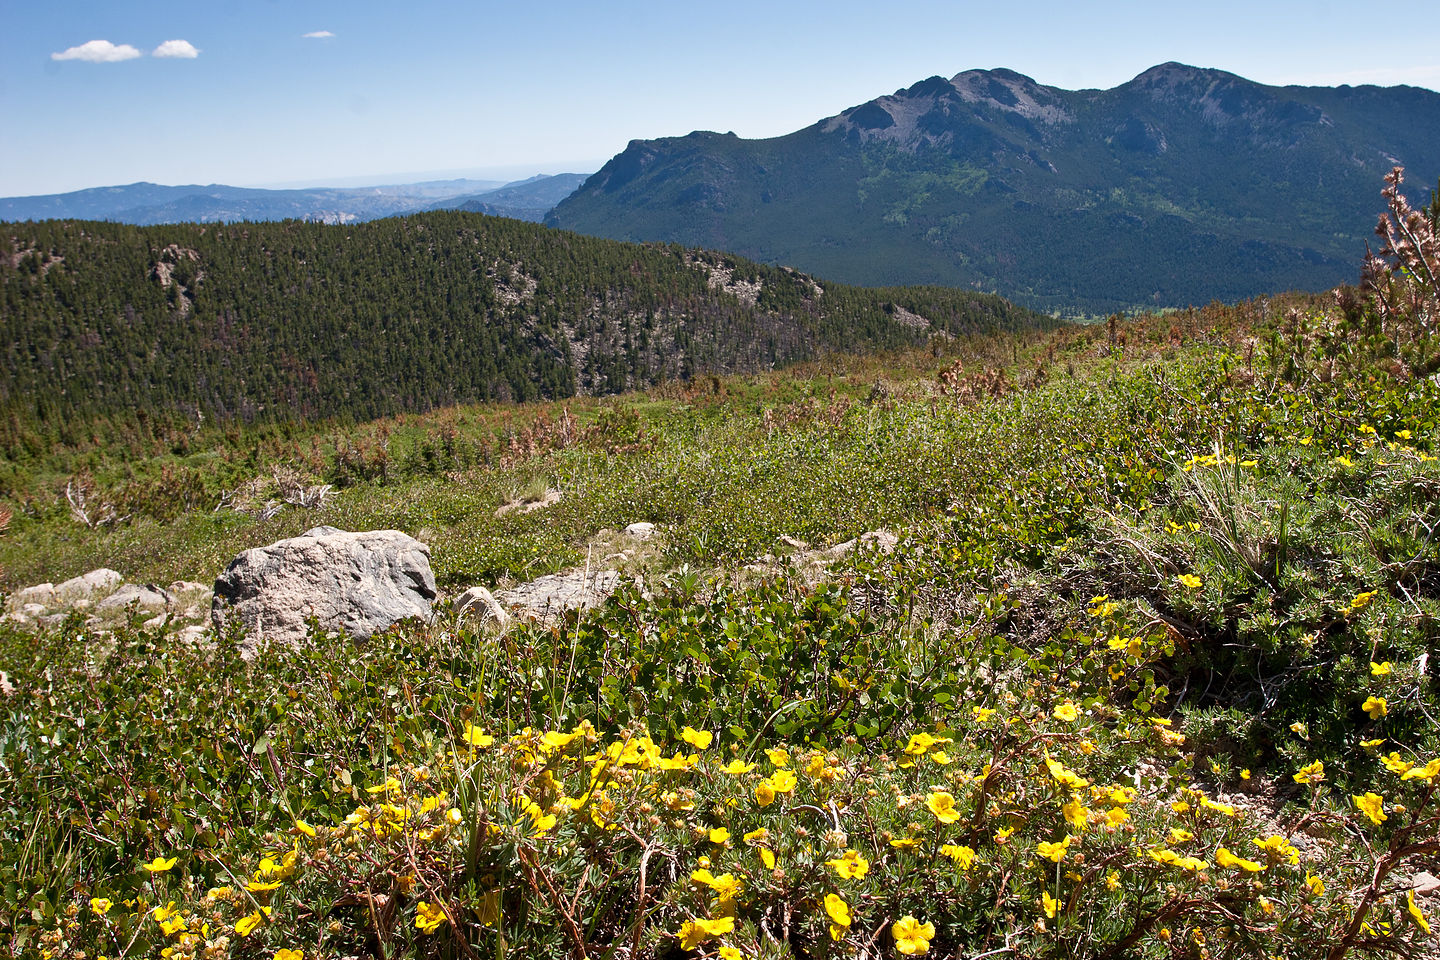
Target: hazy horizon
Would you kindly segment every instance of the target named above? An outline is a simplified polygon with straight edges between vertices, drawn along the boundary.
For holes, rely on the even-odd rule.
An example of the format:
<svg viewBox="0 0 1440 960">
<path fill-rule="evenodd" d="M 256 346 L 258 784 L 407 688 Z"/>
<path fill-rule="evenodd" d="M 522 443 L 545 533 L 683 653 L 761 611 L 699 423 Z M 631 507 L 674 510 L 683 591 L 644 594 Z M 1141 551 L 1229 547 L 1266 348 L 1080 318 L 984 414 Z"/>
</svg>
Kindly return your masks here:
<svg viewBox="0 0 1440 960">
<path fill-rule="evenodd" d="M 514 180 L 543 172 L 592 172 L 631 141 L 712 129 L 754 139 L 782 135 L 927 77 L 1002 66 L 1065 89 L 1110 88 L 1166 60 L 1218 69 L 1271 85 L 1410 84 L 1440 91 L 1440 57 L 1428 43 L 1376 45 L 1357 33 L 1354 12 L 1337 4 L 1291 0 L 1261 5 L 1232 1 L 1164 8 L 1127 2 L 1081 5 L 1048 2 L 1029 9 L 1022 29 L 1010 9 L 988 4 L 919 0 L 892 16 L 853 0 L 780 4 L 740 0 L 721 11 L 641 1 L 613 9 L 563 0 L 539 8 L 417 0 L 404 6 L 342 0 L 289 4 L 159 7 L 130 0 L 74 0 L 65 4 L 13 4 L 0 42 L 0 109 L 7 121 L 0 143 L 0 196 L 37 196 L 126 183 L 341 186 L 451 179 L 436 172 L 468 170 L 474 179 Z M 1428 5 L 1402 0 L 1384 11 L 1391 23 L 1427 22 Z"/>
</svg>

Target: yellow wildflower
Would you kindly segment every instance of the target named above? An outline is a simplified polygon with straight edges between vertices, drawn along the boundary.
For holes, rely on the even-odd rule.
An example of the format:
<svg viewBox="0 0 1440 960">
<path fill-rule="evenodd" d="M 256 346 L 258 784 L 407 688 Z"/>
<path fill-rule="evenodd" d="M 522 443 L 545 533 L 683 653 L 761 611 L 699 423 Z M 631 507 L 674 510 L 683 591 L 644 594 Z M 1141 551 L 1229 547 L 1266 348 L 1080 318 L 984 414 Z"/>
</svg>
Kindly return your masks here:
<svg viewBox="0 0 1440 960">
<path fill-rule="evenodd" d="M 1176 579 L 1181 585 L 1191 589 L 1197 589 L 1201 587 L 1203 582 L 1198 576 L 1190 573 L 1177 575 Z"/>
<path fill-rule="evenodd" d="M 1371 604 L 1378 591 L 1368 591 L 1357 594 L 1349 603 L 1349 611 L 1353 613 L 1363 609 Z"/>
<path fill-rule="evenodd" d="M 1078 710 L 1075 704 L 1069 701 L 1065 701 L 1054 709 L 1053 714 L 1054 717 L 1063 721 L 1072 722 L 1078 718 Z"/>
<path fill-rule="evenodd" d="M 828 893 L 824 899 L 824 908 L 830 920 L 830 935 L 833 940 L 842 940 L 847 934 L 852 921 L 849 905 L 844 899 L 834 893 Z"/>
<path fill-rule="evenodd" d="M 1305 881 L 1306 885 L 1314 896 L 1323 896 L 1325 892 L 1325 886 L 1321 878 L 1307 872 Z"/>
<path fill-rule="evenodd" d="M 1080 789 L 1089 785 L 1089 781 L 1067 768 L 1061 763 L 1051 758 L 1047 753 L 1043 758 L 1048 771 L 1055 780 L 1072 789 Z"/>
<path fill-rule="evenodd" d="M 94 914 L 101 917 L 105 916 L 112 907 L 114 902 L 107 898 L 90 898 L 90 906 Z"/>
<path fill-rule="evenodd" d="M 768 778 L 772 787 L 776 793 L 788 793 L 793 791 L 799 782 L 795 774 L 786 769 L 781 769 L 776 771 Z"/>
<path fill-rule="evenodd" d="M 709 732 L 696 730 L 689 726 L 685 726 L 682 731 L 682 739 L 687 743 L 702 751 L 708 749 L 713 740 L 713 734 Z"/>
<path fill-rule="evenodd" d="M 304 960 L 304 953 L 303 949 L 281 948 L 274 953 L 273 960 Z"/>
<path fill-rule="evenodd" d="M 1283 837 L 1277 834 L 1273 834 L 1261 840 L 1257 838 L 1252 841 L 1258 847 L 1266 852 L 1267 856 L 1276 860 L 1285 859 L 1292 865 L 1299 864 L 1299 851 Z"/>
<path fill-rule="evenodd" d="M 1088 812 L 1078 798 L 1073 797 L 1061 807 L 1065 820 L 1076 829 L 1084 831 L 1088 818 Z"/>
<path fill-rule="evenodd" d="M 865 876 L 869 868 L 869 862 L 860 853 L 852 849 L 846 849 L 839 858 L 825 861 L 825 864 L 835 870 L 836 874 L 843 879 L 859 879 Z"/>
<path fill-rule="evenodd" d="M 1378 825 L 1388 818 L 1383 811 L 1383 797 L 1372 792 L 1367 792 L 1358 796 L 1352 795 L 1352 801 L 1357 808 L 1368 817 L 1373 824 Z"/>
<path fill-rule="evenodd" d="M 950 858 L 958 865 L 961 870 L 970 870 L 974 864 L 975 852 L 971 847 L 963 845 L 945 844 L 940 849 L 941 854 Z"/>
<path fill-rule="evenodd" d="M 787 766 L 789 762 L 789 756 L 787 751 L 783 749 L 773 748 L 766 750 L 766 754 L 771 764 L 777 768 L 782 768 Z"/>
<path fill-rule="evenodd" d="M 998 844 L 1003 844 L 1007 843 L 1010 836 L 1015 831 L 1015 827 L 998 828 L 994 835 L 994 841 Z"/>
<path fill-rule="evenodd" d="M 1294 782 L 1304 784 L 1315 783 L 1325 780 L 1323 761 L 1316 761 L 1301 768 L 1302 769 L 1293 775 Z"/>
<path fill-rule="evenodd" d="M 433 933 L 448 920 L 445 910 L 438 904 L 432 904 L 422 900 L 417 903 L 415 923 L 416 928 L 427 934 Z"/>
<path fill-rule="evenodd" d="M 955 808 L 953 795 L 945 791 L 936 791 L 928 794 L 926 804 L 928 808 L 939 822 L 943 824 L 952 824 L 960 818 L 960 812 Z"/>
<path fill-rule="evenodd" d="M 707 940 L 733 932 L 735 922 L 733 917 L 722 917 L 717 919 L 698 918 L 685 922 L 677 935 L 680 939 L 682 950 L 695 950 L 699 945 Z"/>
<path fill-rule="evenodd" d="M 1388 712 L 1387 702 L 1385 698 L 1376 697 L 1372 695 L 1367 698 L 1362 706 L 1362 710 L 1368 714 L 1372 720 L 1377 720 L 1386 715 Z"/>
<path fill-rule="evenodd" d="M 924 731 L 911 736 L 904 752 L 909 755 L 918 756 L 923 754 L 929 749 L 934 746 L 953 742 L 952 738 L 936 737 Z"/>
<path fill-rule="evenodd" d="M 1403 776 L 1411 770 L 1415 765 L 1410 762 L 1405 760 L 1399 755 L 1398 751 L 1392 751 L 1389 755 L 1382 757 L 1382 762 L 1390 772 Z"/>
<path fill-rule="evenodd" d="M 738 775 L 750 772 L 756 768 L 757 764 L 753 763 L 746 763 L 738 758 L 735 758 L 721 768 L 721 772 L 731 775 Z"/>
<path fill-rule="evenodd" d="M 928 922 L 922 924 L 912 916 L 906 915 L 892 925 L 891 932 L 899 952 L 906 955 L 916 955 L 928 952 L 930 940 L 935 936 L 934 925 Z"/>
<path fill-rule="evenodd" d="M 1247 872 L 1260 872 L 1266 868 L 1258 862 L 1238 857 L 1226 848 L 1222 846 L 1217 848 L 1215 856 L 1216 863 L 1221 867 L 1233 869 L 1237 868 Z"/>
<path fill-rule="evenodd" d="M 1440 758 L 1429 761 L 1424 767 L 1412 766 L 1402 774 L 1402 780 L 1423 779 L 1430 783 L 1434 783 L 1435 779 L 1440 776 Z"/>
<path fill-rule="evenodd" d="M 1052 897 L 1048 891 L 1042 891 L 1042 906 L 1047 918 L 1055 919 L 1058 911 L 1059 902 L 1056 898 Z"/>
<path fill-rule="evenodd" d="M 1407 893 L 1407 912 L 1425 934 L 1430 934 L 1430 925 L 1427 919 L 1416 903 L 1413 889 Z"/>
<path fill-rule="evenodd" d="M 150 863 L 142 865 L 145 870 L 153 874 L 168 871 L 174 867 L 177 861 L 177 857 L 165 858 L 157 855 Z"/>
<path fill-rule="evenodd" d="M 724 845 L 730 840 L 730 834 L 727 828 L 720 827 L 711 829 L 707 835 L 711 843 L 719 845 Z"/>
<path fill-rule="evenodd" d="M 258 927 L 270 915 L 270 907 L 263 907 L 238 921 L 235 925 L 235 932 L 242 937 L 246 937 Z"/>
<path fill-rule="evenodd" d="M 972 713 L 976 721 L 983 723 L 987 721 L 993 716 L 996 711 L 992 708 L 978 707 L 972 707 Z"/>
<path fill-rule="evenodd" d="M 1393 663 L 1389 661 L 1378 663 L 1371 660 L 1370 665 L 1371 676 L 1385 676 L 1390 675 L 1393 671 Z"/>
<path fill-rule="evenodd" d="M 1205 869 L 1210 865 L 1205 861 L 1198 858 L 1182 855 L 1167 848 L 1159 848 L 1148 851 L 1149 856 L 1159 862 L 1195 872 Z"/>
<path fill-rule="evenodd" d="M 759 782 L 754 789 L 754 794 L 758 805 L 764 807 L 769 805 L 774 802 L 776 795 L 776 791 L 768 779 Z"/>
<path fill-rule="evenodd" d="M 1036 852 L 1037 856 L 1058 864 L 1064 858 L 1073 840 L 1073 835 L 1067 835 L 1061 842 L 1050 842 L 1042 841 L 1037 844 Z"/>
</svg>

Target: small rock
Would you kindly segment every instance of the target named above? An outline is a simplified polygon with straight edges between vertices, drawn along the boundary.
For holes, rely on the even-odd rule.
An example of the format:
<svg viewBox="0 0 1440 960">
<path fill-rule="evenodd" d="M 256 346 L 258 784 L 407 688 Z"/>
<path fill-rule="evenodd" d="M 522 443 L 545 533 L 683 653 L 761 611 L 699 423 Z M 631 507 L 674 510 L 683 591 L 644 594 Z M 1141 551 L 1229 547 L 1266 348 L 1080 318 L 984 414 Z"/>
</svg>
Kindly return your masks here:
<svg viewBox="0 0 1440 960">
<path fill-rule="evenodd" d="M 620 581 L 620 572 L 612 570 L 594 571 L 587 577 L 584 571 L 578 569 L 542 577 L 497 594 L 496 599 L 515 610 L 518 617 L 545 619 L 557 616 L 567 610 L 592 608 L 601 604 L 616 590 Z"/>
<path fill-rule="evenodd" d="M 93 599 L 97 594 L 109 594 L 121 586 L 124 580 L 121 574 L 108 568 L 98 568 L 78 577 L 65 581 L 54 588 L 55 602 L 75 604 L 76 601 Z"/>
<path fill-rule="evenodd" d="M 157 629 L 163 627 L 167 623 L 168 617 L 166 614 L 161 614 L 144 622 L 143 627 L 150 629 Z"/>
<path fill-rule="evenodd" d="M 97 612 L 109 612 L 122 611 L 133 605 L 144 611 L 159 610 L 163 611 L 169 607 L 171 600 L 170 594 L 162 588 L 152 585 L 125 584 L 109 596 L 98 602 L 95 607 Z"/>
<path fill-rule="evenodd" d="M 826 557 L 832 559 L 840 559 L 850 554 L 858 547 L 873 547 L 886 554 L 893 552 L 898 544 L 898 535 L 882 529 L 865 533 L 859 537 L 836 545 L 821 553 Z"/>
<path fill-rule="evenodd" d="M 657 531 L 656 525 L 651 522 L 646 522 L 642 521 L 629 524 L 624 529 L 625 534 L 637 540 L 644 541 L 649 539 L 654 536 Z"/>
<path fill-rule="evenodd" d="M 209 629 L 202 625 L 192 625 L 184 628 L 177 632 L 176 636 L 181 642 L 200 643 L 206 640 L 209 634 Z"/>
<path fill-rule="evenodd" d="M 456 599 L 455 606 L 456 623 L 457 627 L 468 612 L 475 616 L 481 624 L 493 620 L 502 630 L 509 624 L 510 616 L 491 593 L 485 587 L 475 586 L 467 590 Z"/>
<path fill-rule="evenodd" d="M 1418 895 L 1432 894 L 1440 890 L 1440 879 L 1424 870 L 1414 874 L 1411 880 L 1411 890 Z"/>
<path fill-rule="evenodd" d="M 53 583 L 44 583 L 22 589 L 13 594 L 10 601 L 12 606 L 17 609 L 22 609 L 29 605 L 37 605 L 47 608 L 54 605 L 56 601 L 56 589 Z"/>
<path fill-rule="evenodd" d="M 557 490 L 549 489 L 539 500 L 525 501 L 512 501 L 503 505 L 496 510 L 495 516 L 499 517 L 514 512 L 525 514 L 549 507 L 560 501 L 563 497 L 562 493 Z"/>
<path fill-rule="evenodd" d="M 20 607 L 18 612 L 23 616 L 30 618 L 37 618 L 44 615 L 48 612 L 48 606 L 40 603 L 27 603 Z"/>
</svg>

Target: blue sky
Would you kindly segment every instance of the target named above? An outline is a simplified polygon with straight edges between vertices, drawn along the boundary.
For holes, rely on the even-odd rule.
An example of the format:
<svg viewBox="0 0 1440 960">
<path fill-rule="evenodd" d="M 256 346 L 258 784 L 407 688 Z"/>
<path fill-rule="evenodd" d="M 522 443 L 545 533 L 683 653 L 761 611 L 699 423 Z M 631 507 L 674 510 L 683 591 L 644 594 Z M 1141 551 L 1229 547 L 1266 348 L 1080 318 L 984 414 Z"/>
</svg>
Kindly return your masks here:
<svg viewBox="0 0 1440 960">
<path fill-rule="evenodd" d="M 1440 90 L 1440 47 L 1424 39 L 1434 3 L 1397 0 L 1383 6 L 1390 20 L 1339 2 L 1084 3 L 908 2 L 640 2 L 440 2 L 433 0 L 202 0 L 171 4 L 125 0 L 0 0 L 0 196 L 39 194 L 138 181 L 255 185 L 399 180 L 444 173 L 511 179 L 539 172 L 590 172 L 634 139 L 712 129 L 756 138 L 782 134 L 932 75 L 1003 66 L 1065 88 L 1111 87 L 1167 59 L 1225 69 L 1268 84 L 1408 83 Z"/>
</svg>

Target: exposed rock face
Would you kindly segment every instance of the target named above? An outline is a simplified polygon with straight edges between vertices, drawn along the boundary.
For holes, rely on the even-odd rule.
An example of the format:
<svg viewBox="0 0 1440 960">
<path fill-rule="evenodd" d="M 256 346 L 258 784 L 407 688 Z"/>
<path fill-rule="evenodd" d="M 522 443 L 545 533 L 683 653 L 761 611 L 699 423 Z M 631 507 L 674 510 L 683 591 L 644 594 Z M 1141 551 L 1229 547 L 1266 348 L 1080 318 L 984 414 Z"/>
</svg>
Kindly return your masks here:
<svg viewBox="0 0 1440 960">
<path fill-rule="evenodd" d="M 406 617 L 428 618 L 437 592 L 427 546 L 399 531 L 345 532 L 332 527 L 316 527 L 294 538 L 246 551 L 234 559 L 216 581 L 211 614 L 217 633 L 236 621 L 244 626 L 243 655 L 253 656 L 261 638 L 295 644 L 307 637 L 307 621 L 313 617 L 323 629 L 341 632 L 356 638 L 367 638 Z"/>
<path fill-rule="evenodd" d="M 92 600 L 101 595 L 107 595 L 117 589 L 124 581 L 122 574 L 107 568 L 99 568 L 81 576 L 65 581 L 54 588 L 54 602 L 74 605 L 78 601 Z"/>
<path fill-rule="evenodd" d="M 521 619 L 533 618 L 544 619 L 557 617 L 567 610 L 592 608 L 604 602 L 618 587 L 621 577 L 619 571 L 609 570 L 593 571 L 587 576 L 585 571 L 578 569 L 542 577 L 496 594 L 497 601 L 514 610 Z"/>
<path fill-rule="evenodd" d="M 142 611 L 165 611 L 171 606 L 172 598 L 168 591 L 153 585 L 125 584 L 95 605 L 96 612 L 120 611 L 129 608 L 132 604 Z"/>
<path fill-rule="evenodd" d="M 649 539 L 654 536 L 657 531 L 654 523 L 646 521 L 642 521 L 628 524 L 624 529 L 624 533 L 640 541 L 644 541 Z"/>
</svg>

